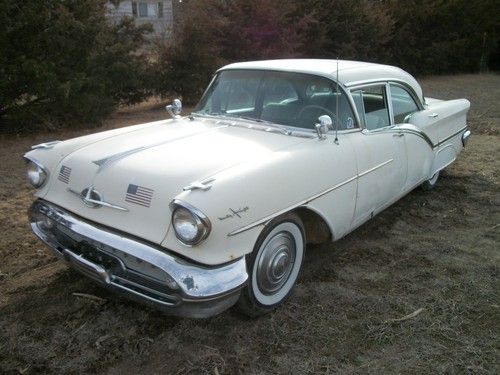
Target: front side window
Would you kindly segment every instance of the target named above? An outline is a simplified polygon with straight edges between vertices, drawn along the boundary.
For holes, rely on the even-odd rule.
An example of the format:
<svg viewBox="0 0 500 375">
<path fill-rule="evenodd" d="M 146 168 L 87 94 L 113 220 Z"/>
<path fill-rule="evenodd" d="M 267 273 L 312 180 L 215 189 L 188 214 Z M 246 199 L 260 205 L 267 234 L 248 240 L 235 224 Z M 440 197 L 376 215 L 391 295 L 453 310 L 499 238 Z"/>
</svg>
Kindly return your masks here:
<svg viewBox="0 0 500 375">
<path fill-rule="evenodd" d="M 137 2 L 133 1 L 132 4 L 132 11 L 133 17 L 137 17 L 138 15 L 138 6 Z"/>
<path fill-rule="evenodd" d="M 404 123 L 407 116 L 420 110 L 419 109 L 413 98 L 408 91 L 401 87 L 400 86 L 391 84 L 390 87 L 392 104 L 393 108 L 394 118 L 394 123 L 399 124 Z"/>
<path fill-rule="evenodd" d="M 359 115 L 361 119 L 361 121 L 368 130 L 373 130 L 385 127 L 390 125 L 389 113 L 386 94 L 385 85 L 380 85 L 376 86 L 371 86 L 354 90 L 352 94 Z"/>
<path fill-rule="evenodd" d="M 337 119 L 336 112 L 338 107 L 338 130 L 356 128 L 356 124 L 352 110 L 345 93 L 341 91 L 337 92 L 335 83 L 329 79 L 308 74 L 257 70 L 228 70 L 218 74 L 204 95 L 196 108 L 194 113 L 249 118 L 289 126 L 312 129 L 319 116 L 326 115 L 330 116 L 335 127 Z"/>
</svg>

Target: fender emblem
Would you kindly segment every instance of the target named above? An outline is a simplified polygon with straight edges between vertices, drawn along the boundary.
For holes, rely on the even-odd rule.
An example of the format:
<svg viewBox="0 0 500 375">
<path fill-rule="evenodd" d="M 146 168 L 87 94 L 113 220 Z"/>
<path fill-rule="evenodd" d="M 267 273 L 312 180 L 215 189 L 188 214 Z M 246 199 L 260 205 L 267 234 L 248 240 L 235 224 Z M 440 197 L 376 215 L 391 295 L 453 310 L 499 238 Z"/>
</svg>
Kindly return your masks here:
<svg viewBox="0 0 500 375">
<path fill-rule="evenodd" d="M 241 215 L 240 214 L 247 212 L 249 209 L 248 205 L 243 208 L 240 208 L 236 210 L 229 208 L 229 213 L 222 217 L 218 217 L 219 220 L 222 221 L 227 219 L 236 217 L 241 219 Z"/>
</svg>

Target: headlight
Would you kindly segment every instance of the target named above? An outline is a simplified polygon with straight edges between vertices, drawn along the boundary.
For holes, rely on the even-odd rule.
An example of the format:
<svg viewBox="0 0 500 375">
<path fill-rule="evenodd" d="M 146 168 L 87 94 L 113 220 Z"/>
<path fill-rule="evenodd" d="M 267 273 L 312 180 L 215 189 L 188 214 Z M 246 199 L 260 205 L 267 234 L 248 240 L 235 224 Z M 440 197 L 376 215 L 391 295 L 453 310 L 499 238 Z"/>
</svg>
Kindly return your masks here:
<svg viewBox="0 0 500 375">
<path fill-rule="evenodd" d="M 38 188 L 42 186 L 45 182 L 47 178 L 47 173 L 44 168 L 44 167 L 39 164 L 38 163 L 31 160 L 28 160 L 27 173 L 27 178 L 29 182 L 33 187 Z"/>
<path fill-rule="evenodd" d="M 177 238 L 184 244 L 190 246 L 198 244 L 207 237 L 210 232 L 211 226 L 210 222 L 205 215 L 195 208 L 184 202 L 178 201 L 172 202 L 171 207 L 173 209 L 172 218 L 172 224 Z"/>
</svg>

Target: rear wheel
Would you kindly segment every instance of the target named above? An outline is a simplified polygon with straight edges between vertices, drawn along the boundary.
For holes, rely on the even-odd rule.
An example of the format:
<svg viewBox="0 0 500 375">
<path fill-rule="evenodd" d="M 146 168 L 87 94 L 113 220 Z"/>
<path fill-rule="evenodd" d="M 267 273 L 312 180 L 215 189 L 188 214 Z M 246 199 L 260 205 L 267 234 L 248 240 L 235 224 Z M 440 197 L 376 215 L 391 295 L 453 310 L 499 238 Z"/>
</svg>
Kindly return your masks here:
<svg viewBox="0 0 500 375">
<path fill-rule="evenodd" d="M 437 171 L 431 178 L 423 183 L 422 184 L 421 186 L 423 190 L 429 190 L 433 189 L 436 185 L 440 174 L 440 171 Z"/>
<path fill-rule="evenodd" d="M 286 214 L 268 224 L 259 237 L 252 253 L 247 256 L 247 267 L 249 275 L 248 285 L 243 289 L 237 305 L 241 312 L 251 317 L 263 315 L 273 310 L 284 302 L 290 295 L 297 279 L 303 260 L 305 249 L 305 238 L 303 225 L 299 217 L 294 214 Z"/>
</svg>

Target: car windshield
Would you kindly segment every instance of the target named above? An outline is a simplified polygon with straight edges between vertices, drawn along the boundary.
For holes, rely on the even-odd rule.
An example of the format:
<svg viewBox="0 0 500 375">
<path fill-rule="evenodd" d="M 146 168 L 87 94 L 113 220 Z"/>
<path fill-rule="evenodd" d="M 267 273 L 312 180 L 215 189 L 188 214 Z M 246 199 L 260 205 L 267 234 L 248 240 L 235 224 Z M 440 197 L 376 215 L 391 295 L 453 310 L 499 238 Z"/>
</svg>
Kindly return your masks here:
<svg viewBox="0 0 500 375">
<path fill-rule="evenodd" d="M 344 92 L 340 90 L 338 95 L 336 89 L 336 83 L 326 78 L 309 74 L 258 70 L 227 70 L 219 73 L 214 79 L 195 109 L 194 114 L 204 115 L 236 117 L 308 129 L 312 129 L 319 116 L 330 115 L 335 126 L 337 107 L 339 114 L 339 130 L 355 128 L 356 124 L 351 107 Z"/>
</svg>

